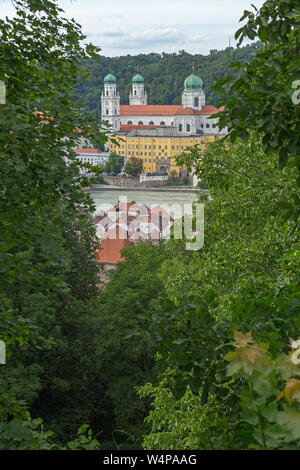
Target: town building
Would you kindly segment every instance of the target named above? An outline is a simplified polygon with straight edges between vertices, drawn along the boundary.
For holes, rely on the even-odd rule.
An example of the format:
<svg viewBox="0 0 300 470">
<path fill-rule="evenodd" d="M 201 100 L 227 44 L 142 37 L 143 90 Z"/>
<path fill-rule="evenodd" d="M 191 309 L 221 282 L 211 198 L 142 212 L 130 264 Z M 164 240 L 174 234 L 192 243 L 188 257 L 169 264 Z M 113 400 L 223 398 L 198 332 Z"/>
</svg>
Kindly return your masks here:
<svg viewBox="0 0 300 470">
<path fill-rule="evenodd" d="M 109 154 L 109 152 L 101 152 L 100 150 L 93 148 L 75 148 L 74 151 L 76 153 L 77 157 L 81 162 L 83 164 L 88 163 L 94 166 L 98 166 L 102 168 L 104 168 L 108 160 Z M 81 167 L 80 169 L 80 173 L 83 174 L 87 175 L 92 173 L 91 170 L 87 169 L 88 168 Z"/>
<path fill-rule="evenodd" d="M 150 172 L 167 173 L 171 176 L 181 176 L 182 171 L 176 163 L 175 157 L 189 148 L 198 144 L 201 154 L 205 151 L 208 143 L 213 141 L 216 136 L 212 135 L 181 136 L 174 127 L 154 128 L 138 128 L 133 129 L 128 132 L 121 132 L 114 135 L 114 139 L 109 141 L 109 151 L 124 155 L 127 160 L 133 157 L 143 159 L 143 172 L 146 173 Z"/>
<path fill-rule="evenodd" d="M 159 206 L 151 208 L 145 205 L 138 204 L 134 201 L 125 203 L 120 200 L 111 211 L 107 212 L 101 211 L 95 215 L 94 220 L 97 235 L 101 242 L 101 246 L 98 255 L 98 261 L 104 264 L 115 265 L 124 259 L 121 253 L 122 248 L 129 246 L 135 246 L 138 244 L 147 242 L 156 243 L 160 240 L 166 240 L 170 238 L 170 231 L 174 220 L 164 209 Z"/>
<path fill-rule="evenodd" d="M 102 116 L 102 121 L 108 121 L 111 127 L 111 137 L 109 141 L 109 151 L 119 153 L 127 159 L 133 157 L 142 158 L 144 165 L 143 172 L 165 172 L 173 176 L 180 176 L 180 168 L 176 165 L 175 157 L 191 146 L 198 144 L 201 151 L 205 150 L 207 143 L 213 140 L 217 136 L 221 135 L 218 125 L 218 119 L 209 119 L 220 111 L 214 106 L 206 105 L 205 95 L 202 79 L 193 73 L 184 81 L 184 86 L 181 105 L 147 105 L 148 98 L 144 85 L 144 79 L 139 73 L 132 78 L 132 90 L 129 96 L 129 105 L 120 105 L 120 96 L 117 90 L 117 84 L 116 77 L 110 73 L 104 78 L 104 91 L 101 98 Z"/>
</svg>

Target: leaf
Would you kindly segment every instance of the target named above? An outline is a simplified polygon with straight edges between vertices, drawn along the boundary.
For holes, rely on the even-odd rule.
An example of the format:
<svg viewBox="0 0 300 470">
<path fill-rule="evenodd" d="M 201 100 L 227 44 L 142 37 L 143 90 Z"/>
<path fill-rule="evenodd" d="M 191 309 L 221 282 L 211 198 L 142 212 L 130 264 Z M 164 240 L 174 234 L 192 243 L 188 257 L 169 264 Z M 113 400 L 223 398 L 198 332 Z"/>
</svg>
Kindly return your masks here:
<svg viewBox="0 0 300 470">
<path fill-rule="evenodd" d="M 294 400 L 298 400 L 296 401 L 300 402 L 300 380 L 294 378 L 290 378 L 286 383 L 286 385 L 284 391 L 279 394 L 278 399 L 285 398 L 290 405 L 293 401 Z"/>
<path fill-rule="evenodd" d="M 242 348 L 249 344 L 254 343 L 251 332 L 244 334 L 242 332 L 236 331 L 234 333 L 235 342 L 234 340 L 234 345 L 238 348 Z"/>
<path fill-rule="evenodd" d="M 296 411 L 296 409 L 292 407 L 288 407 L 290 408 L 287 408 L 283 411 L 279 412 L 277 420 L 277 423 L 281 425 L 286 427 L 290 432 L 293 438 L 295 439 L 299 439 L 300 437 L 300 412 Z"/>
</svg>

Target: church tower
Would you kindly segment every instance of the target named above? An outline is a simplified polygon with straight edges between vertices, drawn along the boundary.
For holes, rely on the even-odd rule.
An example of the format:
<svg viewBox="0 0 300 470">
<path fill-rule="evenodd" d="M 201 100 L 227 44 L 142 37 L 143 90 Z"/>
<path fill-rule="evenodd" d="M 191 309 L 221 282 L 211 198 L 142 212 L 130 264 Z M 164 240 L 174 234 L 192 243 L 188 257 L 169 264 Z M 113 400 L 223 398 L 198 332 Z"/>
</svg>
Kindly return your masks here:
<svg viewBox="0 0 300 470">
<path fill-rule="evenodd" d="M 205 107 L 205 94 L 203 88 L 203 82 L 201 78 L 197 76 L 193 73 L 184 81 L 184 90 L 182 96 L 182 104 L 184 108 L 190 108 L 201 111 L 203 105 Z"/>
<path fill-rule="evenodd" d="M 117 90 L 116 82 L 116 78 L 113 74 L 109 73 L 104 79 L 104 92 L 101 97 L 101 116 L 103 121 L 108 121 L 112 127 L 111 128 L 112 133 L 120 131 L 120 96 Z"/>
<path fill-rule="evenodd" d="M 147 93 L 145 93 L 144 88 L 144 78 L 139 74 L 137 74 L 133 77 L 132 82 L 132 91 L 129 96 L 129 101 L 130 105 L 147 105 Z"/>
</svg>

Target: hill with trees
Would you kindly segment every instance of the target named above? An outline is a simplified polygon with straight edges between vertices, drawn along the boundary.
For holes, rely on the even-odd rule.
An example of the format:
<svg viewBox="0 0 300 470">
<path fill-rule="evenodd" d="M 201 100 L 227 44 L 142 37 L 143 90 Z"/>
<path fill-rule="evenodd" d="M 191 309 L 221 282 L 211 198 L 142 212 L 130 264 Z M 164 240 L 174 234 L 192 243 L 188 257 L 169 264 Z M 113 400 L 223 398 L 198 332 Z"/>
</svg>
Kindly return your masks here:
<svg viewBox="0 0 300 470">
<path fill-rule="evenodd" d="M 104 78 L 108 72 L 114 73 L 117 79 L 117 85 L 121 100 L 121 104 L 128 104 L 128 99 L 131 88 L 131 80 L 137 70 L 145 78 L 145 88 L 148 94 L 148 104 L 181 104 L 181 95 L 185 78 L 194 70 L 203 80 L 208 104 L 217 104 L 217 98 L 211 88 L 216 78 L 234 74 L 228 65 L 232 62 L 239 61 L 243 63 L 250 63 L 260 45 L 259 41 L 257 43 L 238 48 L 229 47 L 222 51 L 211 50 L 209 56 L 189 54 L 183 50 L 178 53 L 165 53 L 159 54 L 155 53 L 123 56 L 110 58 L 100 56 L 96 59 L 87 60 L 82 64 L 84 69 L 91 72 L 89 78 L 78 85 L 76 94 L 78 99 L 85 104 L 87 110 L 95 114 L 99 118 L 101 114 L 101 96 Z"/>
</svg>

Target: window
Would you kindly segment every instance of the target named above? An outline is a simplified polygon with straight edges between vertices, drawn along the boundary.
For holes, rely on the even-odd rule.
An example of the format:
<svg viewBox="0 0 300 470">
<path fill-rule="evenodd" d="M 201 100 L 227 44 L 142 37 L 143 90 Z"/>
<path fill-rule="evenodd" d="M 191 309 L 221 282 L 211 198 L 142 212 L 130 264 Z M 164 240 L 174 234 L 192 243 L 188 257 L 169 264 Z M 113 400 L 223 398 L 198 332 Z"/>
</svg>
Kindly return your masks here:
<svg viewBox="0 0 300 470">
<path fill-rule="evenodd" d="M 182 130 L 182 124 L 179 124 L 178 129 L 181 133 Z"/>
<path fill-rule="evenodd" d="M 155 122 L 151 121 L 150 120 L 149 125 L 153 126 L 155 124 L 153 123 Z"/>
<path fill-rule="evenodd" d="M 106 90 L 106 96 L 108 96 L 108 90 Z"/>
<path fill-rule="evenodd" d="M 200 127 L 203 128 L 204 127 L 203 124 L 203 122 Z"/>
<path fill-rule="evenodd" d="M 208 124 L 206 124 L 206 128 L 209 128 L 211 126 Z"/>
<path fill-rule="evenodd" d="M 106 109 L 106 115 L 108 115 L 109 111 L 110 110 Z"/>
<path fill-rule="evenodd" d="M 186 128 L 187 132 L 190 132 L 190 124 L 187 124 Z"/>
<path fill-rule="evenodd" d="M 139 120 L 138 125 L 143 125 L 143 123 L 144 122 L 140 121 Z"/>
<path fill-rule="evenodd" d="M 132 121 L 128 121 L 127 125 L 128 123 L 128 125 L 132 125 Z"/>
<path fill-rule="evenodd" d="M 160 124 L 160 126 L 165 126 L 165 122 L 163 121 L 161 121 Z"/>
<path fill-rule="evenodd" d="M 197 96 L 194 100 L 194 107 L 199 107 L 199 99 Z"/>
</svg>

